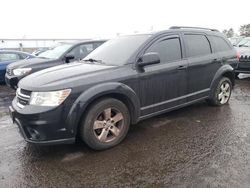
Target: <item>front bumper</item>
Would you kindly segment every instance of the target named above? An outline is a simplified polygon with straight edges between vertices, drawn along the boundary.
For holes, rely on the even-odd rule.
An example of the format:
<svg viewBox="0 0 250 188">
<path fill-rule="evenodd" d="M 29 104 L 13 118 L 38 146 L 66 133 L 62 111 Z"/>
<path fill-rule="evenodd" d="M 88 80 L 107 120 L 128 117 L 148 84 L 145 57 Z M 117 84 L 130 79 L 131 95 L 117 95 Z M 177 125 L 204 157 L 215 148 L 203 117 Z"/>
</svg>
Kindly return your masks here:
<svg viewBox="0 0 250 188">
<path fill-rule="evenodd" d="M 75 142 L 75 136 L 70 129 L 68 129 L 64 122 L 64 118 L 63 112 L 64 114 L 63 106 L 55 108 L 47 108 L 31 106 L 31 105 L 26 106 L 22 109 L 19 108 L 16 103 L 16 99 L 14 99 L 11 106 L 9 108 L 10 115 L 12 119 L 13 123 L 17 125 L 19 129 L 21 134 L 26 141 L 30 143 L 42 145 L 67 144 Z"/>
<path fill-rule="evenodd" d="M 244 62 L 239 62 L 237 69 L 235 69 L 235 72 L 240 73 L 250 73 L 250 61 L 242 61 Z"/>
<path fill-rule="evenodd" d="M 16 90 L 17 88 L 18 82 L 24 77 L 10 76 L 7 74 L 5 74 L 5 82 L 10 88 L 11 86 L 11 88 Z"/>
</svg>

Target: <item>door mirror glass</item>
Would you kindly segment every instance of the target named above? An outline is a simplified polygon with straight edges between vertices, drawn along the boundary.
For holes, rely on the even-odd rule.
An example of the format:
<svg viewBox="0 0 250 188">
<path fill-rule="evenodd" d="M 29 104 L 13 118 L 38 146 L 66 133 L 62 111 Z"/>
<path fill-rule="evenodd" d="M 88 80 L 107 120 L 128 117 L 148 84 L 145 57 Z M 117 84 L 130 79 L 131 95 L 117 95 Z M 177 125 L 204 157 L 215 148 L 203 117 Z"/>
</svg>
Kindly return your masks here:
<svg viewBox="0 0 250 188">
<path fill-rule="evenodd" d="M 160 63 L 160 58 L 158 53 L 154 52 L 149 52 L 151 53 L 147 53 L 145 54 L 140 58 L 138 63 L 139 67 L 143 67 L 149 65 L 151 65 Z"/>
</svg>

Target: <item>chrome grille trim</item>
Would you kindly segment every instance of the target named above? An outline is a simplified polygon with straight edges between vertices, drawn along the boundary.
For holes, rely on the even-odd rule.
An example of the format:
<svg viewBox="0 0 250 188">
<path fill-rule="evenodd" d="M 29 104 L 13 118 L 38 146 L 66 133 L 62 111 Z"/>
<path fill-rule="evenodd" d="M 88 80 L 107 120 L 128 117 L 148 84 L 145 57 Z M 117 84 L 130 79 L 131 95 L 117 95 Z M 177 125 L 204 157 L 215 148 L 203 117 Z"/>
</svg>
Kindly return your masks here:
<svg viewBox="0 0 250 188">
<path fill-rule="evenodd" d="M 28 105 L 30 100 L 31 96 L 23 94 L 22 92 L 21 94 L 21 90 L 19 87 L 16 92 L 17 102 L 17 106 L 22 109 L 23 108 L 27 105 Z"/>
<path fill-rule="evenodd" d="M 16 92 L 18 93 L 16 93 L 18 97 L 19 96 L 22 97 L 26 99 L 30 99 L 30 96 L 26 95 L 21 93 L 21 89 L 19 87 Z"/>
<path fill-rule="evenodd" d="M 12 76 L 12 70 L 8 68 L 7 67 L 6 73 L 10 76 Z"/>
</svg>

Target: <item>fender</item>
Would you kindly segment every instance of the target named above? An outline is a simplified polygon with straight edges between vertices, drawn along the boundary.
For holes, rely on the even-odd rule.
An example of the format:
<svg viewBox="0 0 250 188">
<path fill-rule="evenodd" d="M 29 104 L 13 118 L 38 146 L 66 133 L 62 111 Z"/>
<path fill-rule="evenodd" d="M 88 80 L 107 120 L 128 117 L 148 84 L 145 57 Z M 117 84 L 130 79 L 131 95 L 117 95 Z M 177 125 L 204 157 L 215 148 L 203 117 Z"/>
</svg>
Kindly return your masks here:
<svg viewBox="0 0 250 188">
<path fill-rule="evenodd" d="M 222 76 L 223 74 L 227 73 L 231 73 L 233 76 L 234 78 L 234 68 L 230 65 L 226 64 L 219 68 L 215 74 L 215 75 L 211 83 L 210 88 L 212 89 L 217 82 Z M 232 84 L 234 85 L 234 81 Z"/>
<path fill-rule="evenodd" d="M 69 112 L 66 122 L 66 127 L 71 133 L 76 134 L 78 126 L 80 122 L 82 116 L 89 104 L 90 104 L 96 99 L 106 95 L 113 94 L 119 94 L 126 98 L 129 101 L 133 108 L 132 112 L 132 116 L 131 119 L 132 123 L 136 123 L 138 121 L 140 113 L 140 103 L 138 98 L 135 92 L 131 88 L 126 85 L 122 83 L 112 82 L 108 82 L 110 83 L 104 83 L 96 85 L 88 89 L 81 94 L 76 100 L 73 104 Z"/>
</svg>

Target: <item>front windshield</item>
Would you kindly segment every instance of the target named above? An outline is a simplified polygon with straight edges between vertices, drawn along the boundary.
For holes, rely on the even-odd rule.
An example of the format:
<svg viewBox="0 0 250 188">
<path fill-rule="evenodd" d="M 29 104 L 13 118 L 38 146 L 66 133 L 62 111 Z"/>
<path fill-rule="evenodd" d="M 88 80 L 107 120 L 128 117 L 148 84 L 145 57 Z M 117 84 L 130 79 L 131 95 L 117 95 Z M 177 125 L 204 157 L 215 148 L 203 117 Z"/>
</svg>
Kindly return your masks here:
<svg viewBox="0 0 250 188">
<path fill-rule="evenodd" d="M 96 60 L 105 64 L 112 65 L 124 65 L 133 54 L 151 35 L 135 35 L 131 36 L 122 36 L 108 41 L 99 47 L 83 59 L 86 61 L 87 60 Z"/>
<path fill-rule="evenodd" d="M 247 42 L 241 45 L 243 47 L 250 47 L 250 38 Z"/>
<path fill-rule="evenodd" d="M 50 50 L 48 50 L 38 55 L 38 57 L 45 58 L 53 59 L 57 59 L 65 53 L 68 49 L 72 47 L 73 44 L 63 44 L 61 45 L 60 45 Z"/>
<path fill-rule="evenodd" d="M 247 46 L 248 48 L 250 45 L 250 38 L 248 37 L 243 39 L 236 45 L 239 47 L 243 46 Z M 247 45 L 248 43 L 248 46 Z"/>
</svg>

